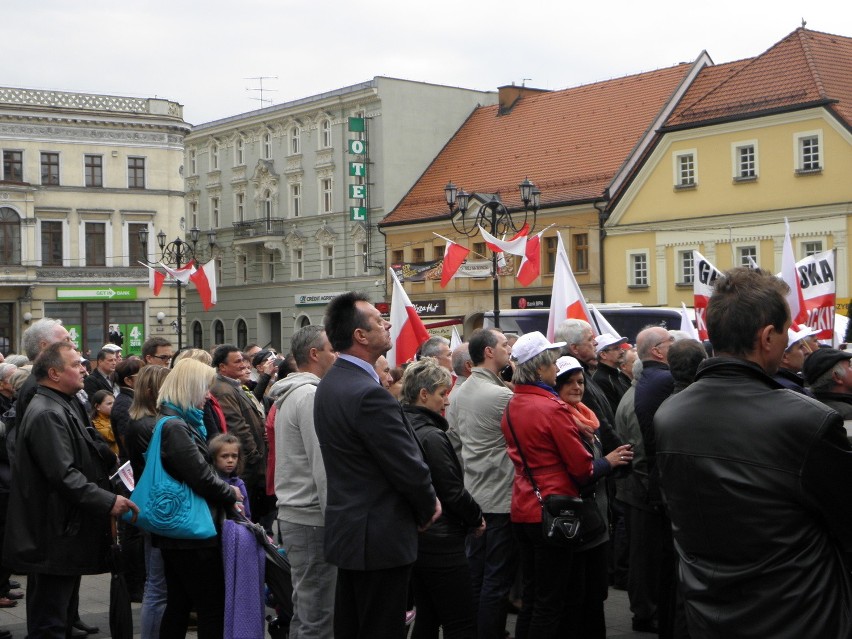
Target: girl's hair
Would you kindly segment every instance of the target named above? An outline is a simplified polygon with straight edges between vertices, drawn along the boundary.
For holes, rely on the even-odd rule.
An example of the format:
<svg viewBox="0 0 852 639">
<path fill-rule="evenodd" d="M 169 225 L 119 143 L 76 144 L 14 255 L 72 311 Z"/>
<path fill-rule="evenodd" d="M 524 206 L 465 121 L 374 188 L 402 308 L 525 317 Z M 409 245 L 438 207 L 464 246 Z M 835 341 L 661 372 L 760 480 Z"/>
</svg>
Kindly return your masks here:
<svg viewBox="0 0 852 639">
<path fill-rule="evenodd" d="M 200 361 L 188 358 L 184 358 L 176 364 L 161 386 L 157 401 L 158 407 L 167 402 L 183 410 L 200 406 L 204 403 L 207 394 L 216 377 L 216 373 L 214 369 Z"/>
<path fill-rule="evenodd" d="M 215 465 L 216 458 L 223 447 L 230 444 L 236 444 L 238 452 L 238 461 L 235 470 L 235 475 L 241 475 L 244 467 L 244 462 L 241 444 L 239 439 L 235 436 L 226 432 L 225 434 L 220 434 L 211 439 L 207 446 Z"/>
<path fill-rule="evenodd" d="M 434 357 L 424 357 L 418 361 L 411 363 L 406 368 L 402 380 L 402 386 L 400 400 L 403 405 L 416 405 L 420 390 L 424 389 L 430 394 L 442 386 L 450 387 L 452 381 L 449 371 L 442 367 Z"/>
<path fill-rule="evenodd" d="M 170 368 L 149 365 L 143 367 L 137 375 L 134 387 L 134 396 L 128 413 L 131 419 L 137 420 L 147 416 L 156 416 L 157 395 L 164 380 L 171 372 Z"/>
<path fill-rule="evenodd" d="M 94 420 L 98 414 L 98 406 L 103 403 L 105 399 L 114 395 L 110 392 L 105 390 L 99 390 L 94 394 L 90 400 L 91 409 L 90 418 Z"/>
<path fill-rule="evenodd" d="M 194 348 L 189 348 L 178 353 L 172 361 L 172 368 L 179 361 L 186 358 L 200 361 L 208 365 L 208 366 L 212 364 L 212 355 L 208 352 L 202 349 Z"/>
</svg>

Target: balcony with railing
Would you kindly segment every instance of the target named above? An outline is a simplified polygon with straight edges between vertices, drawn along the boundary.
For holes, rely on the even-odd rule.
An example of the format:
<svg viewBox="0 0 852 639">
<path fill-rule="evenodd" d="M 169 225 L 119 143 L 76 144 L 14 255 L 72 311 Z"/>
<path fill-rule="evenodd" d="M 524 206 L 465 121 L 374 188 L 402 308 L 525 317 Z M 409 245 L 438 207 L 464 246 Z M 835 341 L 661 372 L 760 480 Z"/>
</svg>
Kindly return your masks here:
<svg viewBox="0 0 852 639">
<path fill-rule="evenodd" d="M 273 236 L 280 237 L 286 234 L 285 228 L 286 218 L 281 218 L 270 217 L 261 219 L 233 223 L 234 229 L 235 239 L 258 238 Z"/>
</svg>

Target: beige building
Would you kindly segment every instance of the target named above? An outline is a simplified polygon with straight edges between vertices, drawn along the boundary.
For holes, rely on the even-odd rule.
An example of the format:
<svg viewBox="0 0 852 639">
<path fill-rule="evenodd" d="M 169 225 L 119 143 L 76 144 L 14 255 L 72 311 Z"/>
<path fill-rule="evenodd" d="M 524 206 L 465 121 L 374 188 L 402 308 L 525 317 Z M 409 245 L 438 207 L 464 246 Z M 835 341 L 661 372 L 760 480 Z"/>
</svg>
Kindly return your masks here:
<svg viewBox="0 0 852 639">
<path fill-rule="evenodd" d="M 156 233 L 162 229 L 170 239 L 185 231 L 182 169 L 184 138 L 191 127 L 182 119 L 182 105 L 165 100 L 0 87 L 0 149 L 3 158 L 0 173 L 0 352 L 20 351 L 20 336 L 30 322 L 45 316 L 61 318 L 84 351 L 95 353 L 109 338 L 110 331 L 122 334 L 125 353 L 138 351 L 143 339 L 157 333 L 176 341 L 174 331 L 168 324 L 177 313 L 173 287 L 166 286 L 157 298 L 148 286 L 148 271 L 137 262 L 147 258 L 139 240 L 139 229 L 147 228 L 150 235 L 147 257 L 155 260 Z"/>
</svg>

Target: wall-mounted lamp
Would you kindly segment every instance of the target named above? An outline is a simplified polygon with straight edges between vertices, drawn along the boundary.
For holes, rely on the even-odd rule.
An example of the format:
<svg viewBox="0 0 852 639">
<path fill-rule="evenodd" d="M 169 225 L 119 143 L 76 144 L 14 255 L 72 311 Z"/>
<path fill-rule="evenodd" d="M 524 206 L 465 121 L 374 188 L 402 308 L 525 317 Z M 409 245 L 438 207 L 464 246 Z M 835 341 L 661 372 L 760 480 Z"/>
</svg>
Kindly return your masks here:
<svg viewBox="0 0 852 639">
<path fill-rule="evenodd" d="M 29 324 L 31 322 L 32 318 L 33 317 L 31 312 L 28 311 L 23 313 L 22 317 L 25 324 Z"/>
<path fill-rule="evenodd" d="M 162 324 L 166 316 L 167 315 L 163 312 L 161 311 L 156 314 L 157 323 Z"/>
</svg>

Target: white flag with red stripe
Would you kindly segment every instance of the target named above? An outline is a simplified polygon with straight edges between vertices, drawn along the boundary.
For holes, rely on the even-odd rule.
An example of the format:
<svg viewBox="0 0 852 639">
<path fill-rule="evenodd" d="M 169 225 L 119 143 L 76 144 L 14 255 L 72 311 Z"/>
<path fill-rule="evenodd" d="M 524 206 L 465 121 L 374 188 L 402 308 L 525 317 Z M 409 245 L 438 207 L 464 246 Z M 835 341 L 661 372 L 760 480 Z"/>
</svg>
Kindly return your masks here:
<svg viewBox="0 0 852 639">
<path fill-rule="evenodd" d="M 398 367 L 414 358 L 416 352 L 420 345 L 429 338 L 429 334 L 402 286 L 392 269 L 388 269 L 393 283 L 393 292 L 390 311 L 391 335 L 391 347 L 386 356 L 391 367 Z"/>
<path fill-rule="evenodd" d="M 217 303 L 217 285 L 215 260 L 211 260 L 192 273 L 189 278 L 193 283 L 198 291 L 201 302 L 205 312 Z"/>
<path fill-rule="evenodd" d="M 547 338 L 553 342 L 555 328 L 566 318 L 581 319 L 592 325 L 594 332 L 594 325 L 591 320 L 591 315 L 571 269 L 565 248 L 560 234 L 557 232 L 558 239 L 550 309 L 548 321 Z"/>
<path fill-rule="evenodd" d="M 479 229 L 489 249 L 497 253 L 502 252 L 520 256 L 526 256 L 527 235 L 529 231 L 529 227 L 525 224 L 519 232 L 514 237 L 507 241 L 498 239 L 486 231 L 480 225 Z"/>
<path fill-rule="evenodd" d="M 166 276 L 147 264 L 140 261 L 139 264 L 145 266 L 149 271 L 149 286 L 152 290 L 155 296 L 159 296 L 166 278 Z"/>
<path fill-rule="evenodd" d="M 789 287 L 790 291 L 787 296 L 787 302 L 790 308 L 791 321 L 796 324 L 801 324 L 807 322 L 808 314 L 803 294 L 801 283 L 797 269 L 790 233 L 789 223 L 785 217 L 785 235 L 782 253 L 782 262 L 781 277 Z"/>
<path fill-rule="evenodd" d="M 191 276 L 195 271 L 194 263 L 192 262 L 178 269 L 173 269 L 160 262 L 159 265 L 174 279 L 184 284 L 187 284 Z"/>
<path fill-rule="evenodd" d="M 700 341 L 708 339 L 706 323 L 706 311 L 708 302 L 713 293 L 714 281 L 723 274 L 699 252 L 694 249 L 693 254 L 693 285 L 695 322 Z"/>
<path fill-rule="evenodd" d="M 541 259 L 540 242 L 544 230 L 531 238 L 529 238 L 525 247 L 525 254 L 522 259 L 516 278 L 524 286 L 528 286 L 539 276 Z"/>
</svg>

